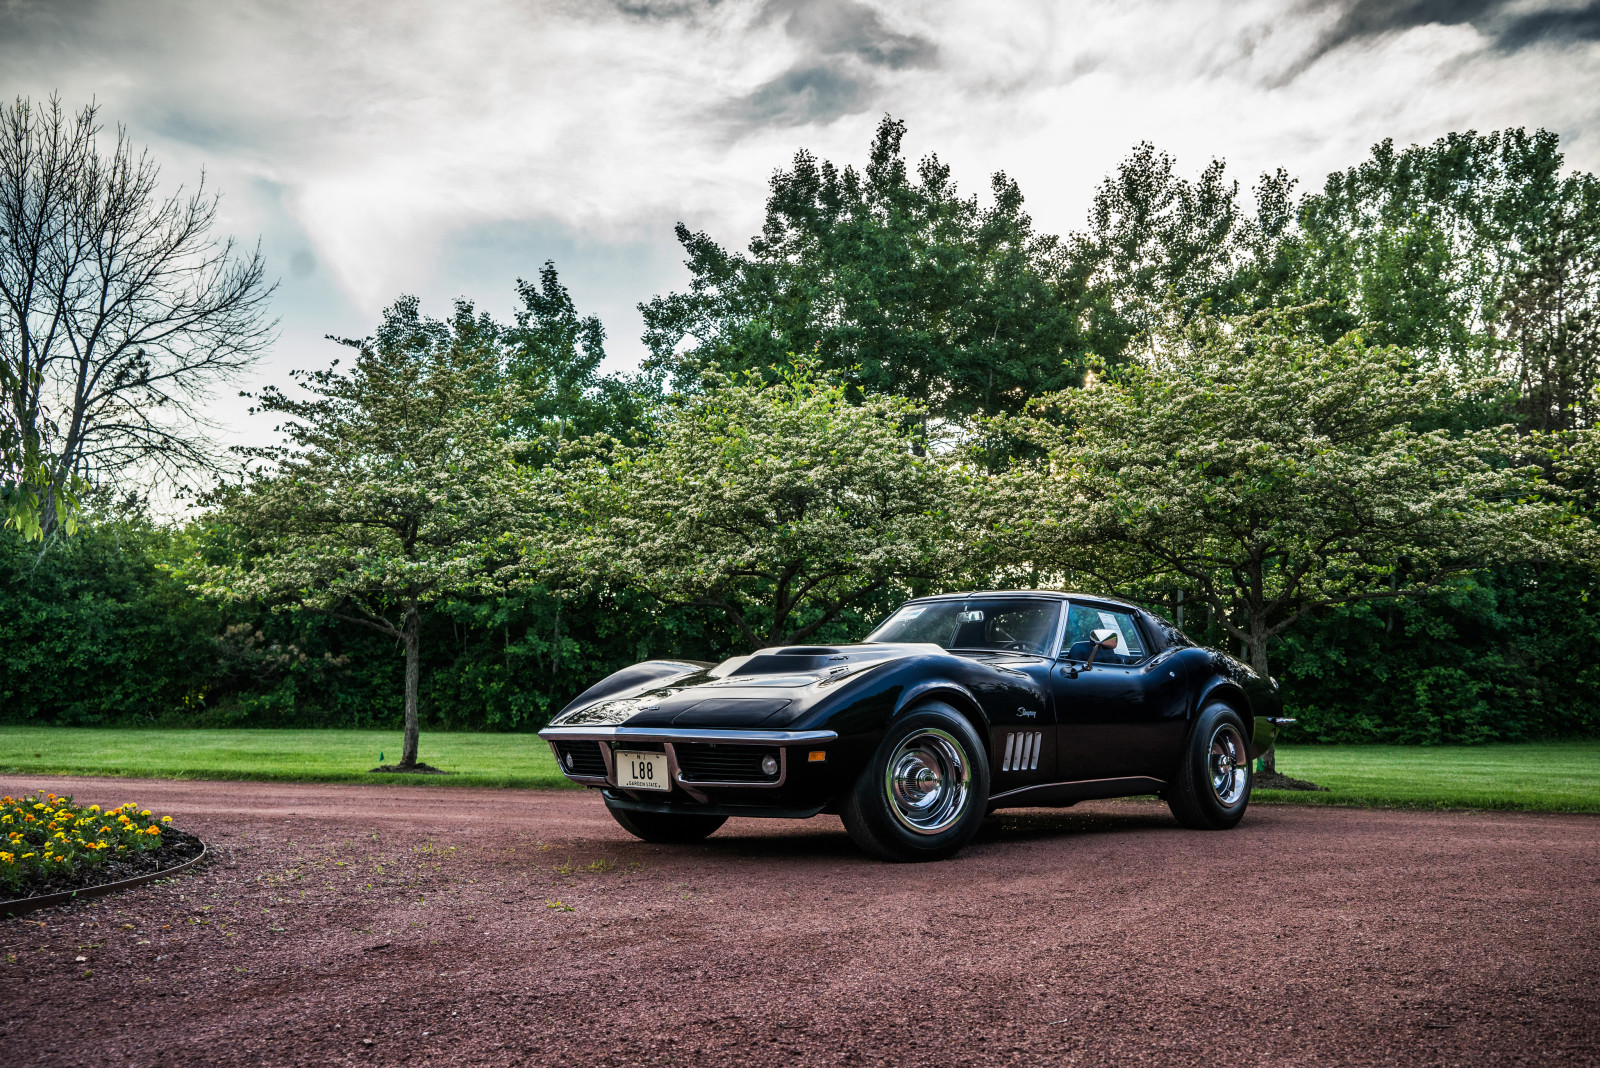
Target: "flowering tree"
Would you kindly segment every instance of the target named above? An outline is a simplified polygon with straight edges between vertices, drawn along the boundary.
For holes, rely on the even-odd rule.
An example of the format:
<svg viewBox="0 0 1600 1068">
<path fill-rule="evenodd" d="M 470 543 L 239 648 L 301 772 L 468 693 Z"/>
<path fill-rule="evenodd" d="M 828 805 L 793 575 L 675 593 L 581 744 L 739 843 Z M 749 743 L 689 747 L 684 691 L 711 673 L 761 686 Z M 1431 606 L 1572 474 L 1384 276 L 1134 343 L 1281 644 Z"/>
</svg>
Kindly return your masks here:
<svg viewBox="0 0 1600 1068">
<path fill-rule="evenodd" d="M 1270 645 L 1303 615 L 1319 607 L 1423 593 L 1453 574 L 1554 553 L 1567 512 L 1537 469 L 1508 462 L 1533 444 L 1506 427 L 1456 433 L 1429 427 L 1461 392 L 1443 372 L 1417 372 L 1398 349 L 1373 346 L 1357 331 L 1327 345 L 1311 338 L 1298 311 L 1204 323 L 1189 330 L 1163 334 L 1145 360 L 1087 389 L 1059 393 L 1010 429 L 1044 452 L 1046 460 L 1001 480 L 990 504 L 994 536 L 1040 561 L 1081 573 L 1131 596 L 1167 585 L 1183 587 L 1211 608 L 1224 630 L 1243 645 L 1253 670 L 1268 675 Z"/>
<path fill-rule="evenodd" d="M 517 555 L 509 532 L 516 528 L 523 481 L 505 428 L 518 409 L 501 373 L 497 347 L 472 343 L 479 334 L 421 319 L 409 298 L 391 309 L 378 336 L 350 344 L 358 353 L 353 369 L 295 373 L 312 399 L 294 399 L 271 387 L 258 397 L 259 410 L 284 414 L 288 446 L 253 450 L 268 465 L 215 495 L 217 518 L 231 528 L 236 553 L 222 564 L 198 567 L 199 589 L 219 597 L 270 602 L 278 610 L 319 612 L 390 635 L 403 645 L 405 660 L 405 736 L 400 769 L 417 767 L 421 616 L 439 600 L 486 590 Z"/>
<path fill-rule="evenodd" d="M 618 449 L 609 467 L 596 463 L 569 467 L 559 475 L 571 517 L 568 530 L 590 575 L 646 590 L 665 603 L 703 605 L 722 611 L 746 648 L 803 641 L 856 607 L 864 607 L 888 589 L 945 573 L 960 550 L 952 510 L 962 488 L 950 461 L 913 454 L 920 413 L 908 400 L 871 396 L 859 405 L 850 403 L 843 386 L 816 381 L 804 368 L 766 387 L 755 376 L 733 380 L 712 373 L 708 390 L 665 412 L 655 440 L 649 446 Z"/>
</svg>

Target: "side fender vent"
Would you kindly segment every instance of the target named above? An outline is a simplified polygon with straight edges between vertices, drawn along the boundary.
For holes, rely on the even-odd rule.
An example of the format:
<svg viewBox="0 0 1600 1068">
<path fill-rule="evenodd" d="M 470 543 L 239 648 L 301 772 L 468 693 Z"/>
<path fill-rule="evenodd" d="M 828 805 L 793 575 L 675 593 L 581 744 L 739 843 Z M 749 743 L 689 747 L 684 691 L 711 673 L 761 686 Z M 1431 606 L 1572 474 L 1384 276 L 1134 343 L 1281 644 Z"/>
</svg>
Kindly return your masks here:
<svg viewBox="0 0 1600 1068">
<path fill-rule="evenodd" d="M 1042 741 L 1042 732 L 1020 732 L 1007 735 L 1001 771 L 1037 770 L 1039 761 Z"/>
</svg>

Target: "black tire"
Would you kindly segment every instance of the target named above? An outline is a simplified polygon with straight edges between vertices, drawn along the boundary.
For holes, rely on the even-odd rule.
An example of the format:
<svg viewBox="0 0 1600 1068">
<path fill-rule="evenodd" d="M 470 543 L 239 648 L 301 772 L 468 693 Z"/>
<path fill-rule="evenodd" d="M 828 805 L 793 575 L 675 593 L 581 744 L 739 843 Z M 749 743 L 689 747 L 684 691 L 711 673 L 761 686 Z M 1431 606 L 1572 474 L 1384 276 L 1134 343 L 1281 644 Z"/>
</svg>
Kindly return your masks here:
<svg viewBox="0 0 1600 1068">
<path fill-rule="evenodd" d="M 902 716 L 892 726 L 840 806 L 841 819 L 854 842 L 869 855 L 889 861 L 941 860 L 954 854 L 976 834 L 985 815 L 989 790 L 989 767 L 981 737 L 965 718 L 948 705 L 929 702 Z"/>
<path fill-rule="evenodd" d="M 722 826 L 728 817 L 691 814 L 672 814 L 635 811 L 615 807 L 607 800 L 607 809 L 618 824 L 635 836 L 647 842 L 670 844 L 683 844 L 703 840 Z"/>
<path fill-rule="evenodd" d="M 1248 751 L 1248 733 L 1243 719 L 1235 709 L 1225 703 L 1217 702 L 1206 706 L 1197 718 L 1175 776 L 1164 795 L 1171 811 L 1179 824 L 1187 828 L 1209 830 L 1231 829 L 1239 823 L 1247 809 L 1253 782 L 1253 764 Z"/>
</svg>

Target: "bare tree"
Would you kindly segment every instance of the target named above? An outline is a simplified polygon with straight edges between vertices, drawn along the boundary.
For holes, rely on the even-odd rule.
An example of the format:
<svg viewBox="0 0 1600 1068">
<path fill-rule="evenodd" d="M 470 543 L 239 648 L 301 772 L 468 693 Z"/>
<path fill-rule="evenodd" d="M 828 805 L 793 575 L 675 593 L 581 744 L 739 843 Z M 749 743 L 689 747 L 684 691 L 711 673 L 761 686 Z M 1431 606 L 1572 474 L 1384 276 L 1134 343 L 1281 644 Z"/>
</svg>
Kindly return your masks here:
<svg viewBox="0 0 1600 1068">
<path fill-rule="evenodd" d="M 76 479 L 92 487 L 131 477 L 171 479 L 216 465 L 203 405 L 213 387 L 238 376 L 272 338 L 275 325 L 267 316 L 268 286 L 259 247 L 247 254 L 211 235 L 219 199 L 200 182 L 195 191 L 158 195 L 158 166 L 118 128 L 110 156 L 101 154 L 97 108 L 92 104 L 69 117 L 55 97 L 39 109 L 20 96 L 11 106 L 0 104 L 0 362 L 4 362 L 7 421 L 17 439 L 35 443 L 43 463 L 40 527 L 47 534 L 60 520 L 58 503 Z"/>
</svg>

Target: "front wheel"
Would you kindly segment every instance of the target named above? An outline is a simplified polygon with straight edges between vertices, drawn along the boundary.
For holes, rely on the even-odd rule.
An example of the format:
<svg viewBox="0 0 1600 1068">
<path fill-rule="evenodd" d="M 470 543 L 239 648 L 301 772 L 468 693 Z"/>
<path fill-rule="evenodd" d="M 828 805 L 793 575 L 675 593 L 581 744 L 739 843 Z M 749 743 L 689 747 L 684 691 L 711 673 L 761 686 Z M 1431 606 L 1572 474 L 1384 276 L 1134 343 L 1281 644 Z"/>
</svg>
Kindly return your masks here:
<svg viewBox="0 0 1600 1068">
<path fill-rule="evenodd" d="M 635 836 L 647 842 L 670 844 L 682 844 L 703 840 L 725 824 L 727 817 L 692 814 L 672 814 L 636 811 L 613 806 L 608 799 L 607 809 L 618 824 Z"/>
<path fill-rule="evenodd" d="M 868 854 L 891 861 L 937 860 L 953 855 L 977 833 L 985 812 L 989 788 L 989 772 L 982 740 L 967 720 L 946 704 L 925 704 L 894 723 L 841 805 L 840 815 L 853 841 Z"/>
<path fill-rule="evenodd" d="M 1203 709 L 1196 722 L 1176 775 L 1164 795 L 1174 816 L 1182 826 L 1195 829 L 1230 829 L 1240 822 L 1248 805 L 1253 782 L 1253 773 L 1247 745 L 1244 721 L 1231 706 L 1214 702 Z"/>
</svg>

